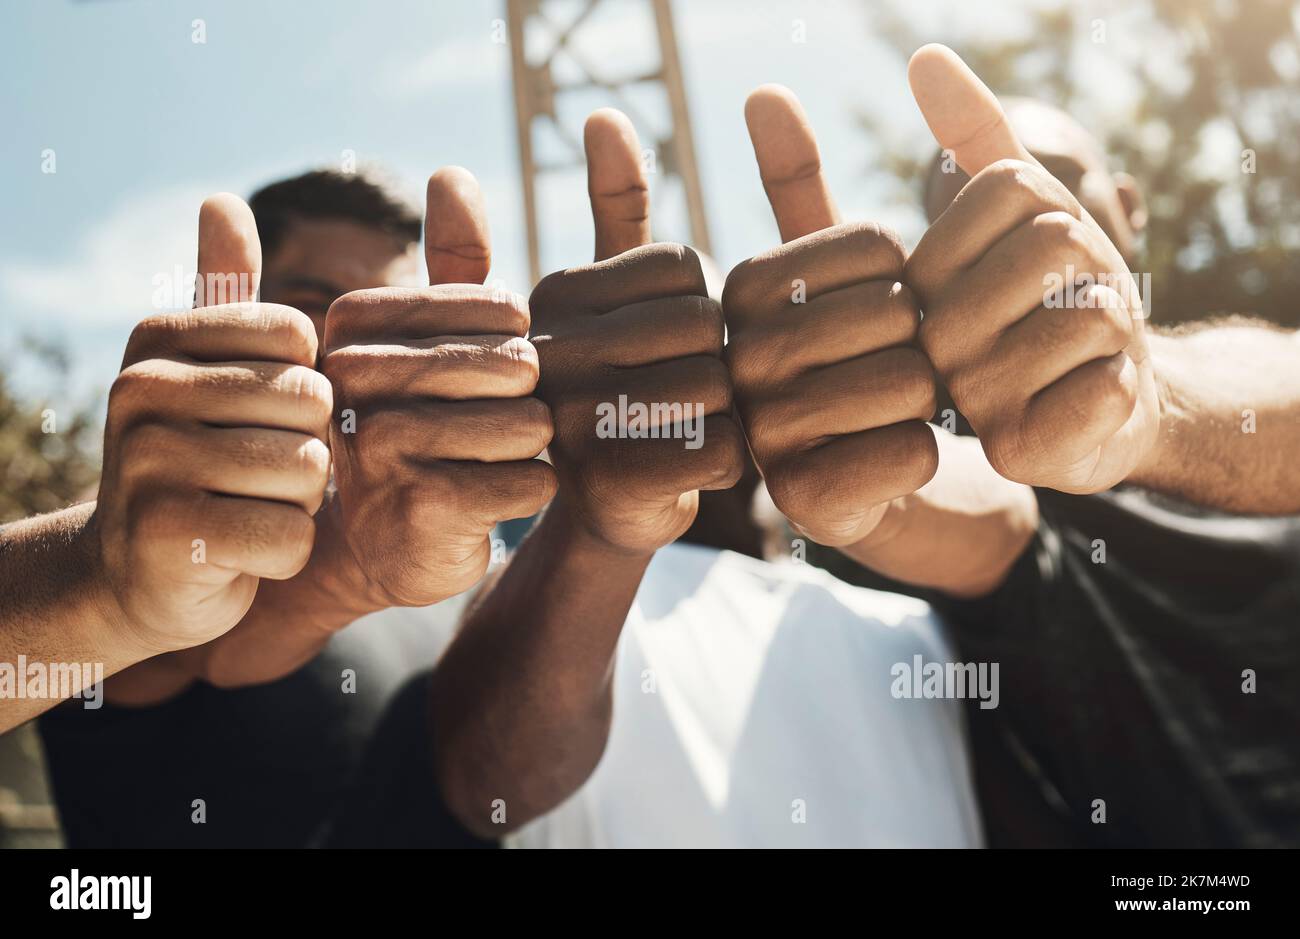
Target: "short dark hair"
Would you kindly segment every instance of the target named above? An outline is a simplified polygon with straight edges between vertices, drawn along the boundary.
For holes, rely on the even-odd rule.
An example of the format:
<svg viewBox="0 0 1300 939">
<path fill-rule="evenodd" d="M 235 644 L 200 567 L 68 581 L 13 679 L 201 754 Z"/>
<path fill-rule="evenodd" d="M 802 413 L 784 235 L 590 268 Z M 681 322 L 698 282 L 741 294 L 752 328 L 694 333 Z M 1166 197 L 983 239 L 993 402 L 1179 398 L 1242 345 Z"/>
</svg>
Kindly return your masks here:
<svg viewBox="0 0 1300 939">
<path fill-rule="evenodd" d="M 389 233 L 405 244 L 418 241 L 422 232 L 421 207 L 403 191 L 389 174 L 379 168 L 368 166 L 351 172 L 329 169 L 318 169 L 267 185 L 253 194 L 249 201 L 264 252 L 269 255 L 277 250 L 291 224 L 298 219 L 338 219 L 352 221 Z"/>
</svg>

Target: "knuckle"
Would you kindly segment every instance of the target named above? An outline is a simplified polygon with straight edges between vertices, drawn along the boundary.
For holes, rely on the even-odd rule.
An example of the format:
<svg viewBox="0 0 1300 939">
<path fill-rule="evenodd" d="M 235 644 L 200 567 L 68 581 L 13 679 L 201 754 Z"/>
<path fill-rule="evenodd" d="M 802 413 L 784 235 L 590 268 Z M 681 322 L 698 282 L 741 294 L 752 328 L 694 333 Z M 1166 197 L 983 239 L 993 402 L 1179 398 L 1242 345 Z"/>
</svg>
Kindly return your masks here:
<svg viewBox="0 0 1300 939">
<path fill-rule="evenodd" d="M 531 324 L 529 299 L 499 284 L 446 284 L 428 288 L 429 302 L 433 304 L 448 303 L 465 306 L 465 316 L 483 319 L 493 325 L 489 328 L 482 328 L 482 332 L 497 332 L 520 336 L 526 335 Z"/>
<path fill-rule="evenodd" d="M 745 466 L 745 450 L 743 434 L 728 415 L 717 415 L 710 423 L 708 444 L 703 448 L 707 455 L 707 468 L 710 482 L 728 487 L 735 485 L 743 474 Z"/>
<path fill-rule="evenodd" d="M 527 449 L 539 453 L 548 446 L 554 435 L 554 424 L 550 409 L 545 403 L 535 397 L 521 398 L 518 403 L 522 413 L 522 417 L 515 432 L 528 442 Z"/>
<path fill-rule="evenodd" d="M 945 383 L 957 407 L 973 421 L 978 420 L 983 414 L 983 399 L 987 382 L 987 378 L 980 368 L 960 368 L 945 376 Z"/>
<path fill-rule="evenodd" d="M 903 457 L 907 475 L 908 484 L 914 489 L 919 488 L 933 478 L 939 468 L 939 456 L 937 443 L 934 434 L 929 425 L 922 421 L 917 421 L 907 426 L 913 429 L 903 447 Z"/>
<path fill-rule="evenodd" d="M 1103 386 L 1103 398 L 1104 406 L 1110 413 L 1118 415 L 1128 414 L 1136 405 L 1140 396 L 1139 388 L 1136 383 L 1122 380 L 1119 370 L 1106 372 L 1106 380 Z"/>
<path fill-rule="evenodd" d="M 755 450 L 764 454 L 765 458 L 783 449 L 792 423 L 791 410 L 800 406 L 781 398 L 772 398 L 754 404 L 745 410 L 744 417 L 745 426 Z"/>
<path fill-rule="evenodd" d="M 276 564 L 277 573 L 287 577 L 298 573 L 306 564 L 312 551 L 315 535 L 315 522 L 311 515 L 299 508 L 277 506 L 268 508 L 282 509 L 271 517 L 270 511 L 255 512 L 243 537 L 248 539 L 249 547 L 257 548 L 262 542 L 267 544 Z"/>
<path fill-rule="evenodd" d="M 1037 168 L 1027 162 L 1012 158 L 1005 158 L 993 162 L 977 175 L 980 185 L 999 190 L 1033 190 Z"/>
<path fill-rule="evenodd" d="M 169 350 L 172 343 L 171 339 L 183 320 L 183 316 L 164 314 L 154 314 L 143 319 L 134 327 L 128 339 L 125 358 L 129 361 L 136 362 Z"/>
<path fill-rule="evenodd" d="M 171 318 L 176 322 L 171 326 L 172 332 L 202 332 L 217 327 L 228 330 L 232 329 L 257 338 L 257 352 L 275 360 L 280 360 L 287 355 L 300 364 L 314 365 L 317 351 L 316 330 L 309 316 L 296 309 L 282 304 L 255 302 L 244 302 L 192 311 Z"/>
<path fill-rule="evenodd" d="M 333 387 L 324 374 L 306 366 L 295 366 L 287 372 L 285 378 L 289 393 L 300 414 L 314 426 L 323 428 L 328 426 L 333 410 Z"/>
<path fill-rule="evenodd" d="M 648 247 L 647 254 L 666 257 L 674 265 L 680 266 L 683 271 L 699 270 L 700 266 L 699 258 L 695 251 L 685 244 L 674 242 L 660 242 Z"/>
<path fill-rule="evenodd" d="M 1057 210 L 1043 213 L 1035 217 L 1032 223 L 1035 239 L 1043 239 L 1053 251 L 1065 253 L 1071 257 L 1088 258 L 1089 239 L 1084 223 L 1067 212 Z"/>
<path fill-rule="evenodd" d="M 1113 292 L 1095 288 L 1088 307 L 1083 310 L 1085 326 L 1098 347 L 1118 351 L 1126 346 L 1132 338 L 1133 330 L 1132 318 L 1127 309 Z"/>
<path fill-rule="evenodd" d="M 928 310 L 920 322 L 916 334 L 917 342 L 930 362 L 946 379 L 950 378 L 960 354 L 961 334 L 959 330 L 950 328 L 950 324 L 960 324 L 963 318 L 959 315 L 951 316 L 937 308 L 935 311 Z"/>
<path fill-rule="evenodd" d="M 690 296 L 687 300 L 693 332 L 698 337 L 697 346 L 702 351 L 714 355 L 719 355 L 723 348 L 725 333 L 725 322 L 721 305 L 716 301 L 708 297 Z"/>
<path fill-rule="evenodd" d="M 782 513 L 793 518 L 803 518 L 807 515 L 806 508 L 815 507 L 817 503 L 814 482 L 803 468 L 803 463 L 796 458 L 791 458 L 777 463 L 765 477 L 767 488 L 773 502 Z"/>
<path fill-rule="evenodd" d="M 311 489 L 323 488 L 328 482 L 331 465 L 330 451 L 325 442 L 316 437 L 307 437 L 296 450 L 297 470 L 308 483 Z"/>
<path fill-rule="evenodd" d="M 725 280 L 722 296 L 722 309 L 729 325 L 734 330 L 736 316 L 742 316 L 753 305 L 756 292 L 759 288 L 759 268 L 754 259 L 750 258 L 739 263 L 729 272 Z"/>
<path fill-rule="evenodd" d="M 535 507 L 539 507 L 549 502 L 556 494 L 558 487 L 557 477 L 552 466 L 542 461 L 532 460 L 519 464 L 519 476 L 516 501 Z"/>
<path fill-rule="evenodd" d="M 873 315 L 876 323 L 876 328 L 890 337 L 898 337 L 898 341 L 908 341 L 916 336 L 920 325 L 919 304 L 913 291 L 906 284 L 896 283 L 890 291 L 884 303 L 879 305 Z"/>
<path fill-rule="evenodd" d="M 567 281 L 573 276 L 566 270 L 560 270 L 547 275 L 541 279 L 533 289 L 528 299 L 530 318 L 537 317 L 539 323 L 546 323 L 553 310 L 562 306 L 562 298 L 570 293 Z"/>
<path fill-rule="evenodd" d="M 529 302 L 527 298 L 511 291 L 504 291 L 493 288 L 493 300 L 503 316 L 507 329 L 513 334 L 519 336 L 525 336 L 531 327 L 531 316 Z"/>
<path fill-rule="evenodd" d="M 160 467 L 174 464 L 178 458 L 176 434 L 169 428 L 162 424 L 147 422 L 135 425 L 124 436 L 120 445 L 120 471 L 125 479 L 134 480 L 149 475 Z"/>
<path fill-rule="evenodd" d="M 1001 198 L 1015 200 L 1020 203 L 1037 203 L 1042 201 L 1042 191 L 1049 175 L 1036 165 L 1021 160 L 1008 158 L 996 161 L 977 174 L 972 184 L 977 188 L 986 188 Z"/>
<path fill-rule="evenodd" d="M 498 345 L 492 350 L 496 358 L 501 364 L 502 372 L 517 395 L 529 394 L 536 387 L 540 374 L 540 366 L 537 350 L 529 340 L 519 337 L 514 337 Z"/>
<path fill-rule="evenodd" d="M 149 365 L 138 362 L 126 368 L 117 375 L 110 389 L 108 397 L 108 411 L 110 421 L 127 417 L 141 407 L 154 399 L 164 379 Z"/>
<path fill-rule="evenodd" d="M 657 261 L 665 266 L 670 275 L 674 287 L 681 292 L 695 292 L 701 294 L 706 293 L 706 285 L 701 261 L 698 254 L 689 246 L 673 242 L 664 242 L 651 245 L 639 250 L 644 251 L 644 258 L 648 261 Z"/>
<path fill-rule="evenodd" d="M 453 561 L 451 568 L 451 575 L 447 583 L 447 591 L 454 596 L 468 591 L 484 577 L 490 564 L 490 542 L 485 538 L 470 551 L 460 553 Z M 428 602 L 430 594 L 425 592 L 420 595 L 419 602 L 406 605 L 421 605 Z"/>
<path fill-rule="evenodd" d="M 325 343 L 327 351 L 334 349 L 340 338 L 340 330 L 345 327 L 353 327 L 364 315 L 364 311 L 374 302 L 376 289 L 365 289 L 348 292 L 334 299 L 326 312 Z"/>
<path fill-rule="evenodd" d="M 735 390 L 743 398 L 752 389 L 760 385 L 763 379 L 770 371 L 770 361 L 765 352 L 765 344 L 757 340 L 756 334 L 747 333 L 740 335 L 729 335 L 724 352 L 724 358 L 730 371 Z"/>
<path fill-rule="evenodd" d="M 1079 215 L 1078 203 L 1067 189 L 1047 171 L 1038 165 L 1015 159 L 1004 159 L 991 164 L 975 177 L 972 186 L 976 188 L 988 188 L 994 198 L 1010 200 L 1013 204 L 1027 208 L 1039 207 L 1044 210 L 1057 209 L 1072 215 Z"/>
<path fill-rule="evenodd" d="M 709 356 L 701 359 L 698 365 L 693 368 L 695 379 L 692 383 L 701 402 L 711 411 L 723 411 L 730 408 L 733 400 L 731 378 L 725 364 L 719 359 Z"/>
<path fill-rule="evenodd" d="M 1024 460 L 1025 454 L 1020 435 L 1008 427 L 1001 427 L 981 433 L 979 437 L 989 463 L 997 473 L 1007 479 L 1024 482 Z"/>
<path fill-rule="evenodd" d="M 896 385 L 902 412 L 921 416 L 927 419 L 932 415 L 936 406 L 936 385 L 934 373 L 929 361 L 921 351 L 908 347 L 898 349 L 898 371 Z"/>
<path fill-rule="evenodd" d="M 907 254 L 901 237 L 892 229 L 873 222 L 860 222 L 844 226 L 848 235 L 862 242 L 862 246 L 872 259 L 880 264 L 882 271 L 881 277 L 891 273 L 901 276 L 904 270 Z"/>
<path fill-rule="evenodd" d="M 296 362 L 314 368 L 317 358 L 317 336 L 315 327 L 310 317 L 295 308 L 277 304 L 258 303 L 251 305 L 257 328 L 264 334 L 268 344 L 268 351 L 290 354 Z"/>
<path fill-rule="evenodd" d="M 356 387 L 364 381 L 365 377 L 373 372 L 375 363 L 372 355 L 362 347 L 349 345 L 332 349 L 321 360 L 320 370 L 332 387 L 338 389 L 341 395 L 355 393 Z"/>
<path fill-rule="evenodd" d="M 368 301 L 369 295 L 374 294 L 374 289 L 362 289 L 348 292 L 334 299 L 327 310 L 327 321 L 333 317 L 347 318 L 355 313 L 358 307 L 364 306 Z"/>
</svg>

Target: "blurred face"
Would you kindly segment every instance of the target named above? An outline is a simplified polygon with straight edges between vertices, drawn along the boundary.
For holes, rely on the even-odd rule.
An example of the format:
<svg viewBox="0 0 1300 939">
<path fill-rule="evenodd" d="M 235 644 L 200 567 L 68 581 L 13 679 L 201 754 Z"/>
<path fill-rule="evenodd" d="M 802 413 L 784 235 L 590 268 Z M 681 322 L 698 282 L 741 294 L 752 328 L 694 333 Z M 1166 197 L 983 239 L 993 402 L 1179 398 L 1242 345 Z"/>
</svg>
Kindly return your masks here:
<svg viewBox="0 0 1300 939">
<path fill-rule="evenodd" d="M 1097 222 L 1126 260 L 1132 263 L 1136 249 L 1136 236 L 1147 220 L 1141 195 L 1133 179 L 1126 174 L 1111 174 L 1099 144 L 1085 129 L 1063 112 L 1049 106 L 1025 99 L 1010 99 L 1005 104 L 1009 120 L 1023 144 L 1040 163 L 1070 190 Z M 931 222 L 938 217 L 970 179 L 961 169 L 945 174 L 937 162 L 932 168 L 925 209 Z"/>
<path fill-rule="evenodd" d="M 354 290 L 388 286 L 422 286 L 419 242 L 404 244 L 400 238 L 357 222 L 337 219 L 306 219 L 293 222 L 277 250 L 265 259 L 261 288 L 261 300 L 293 306 L 312 318 L 323 351 L 325 316 L 330 305 L 337 297 Z"/>
</svg>

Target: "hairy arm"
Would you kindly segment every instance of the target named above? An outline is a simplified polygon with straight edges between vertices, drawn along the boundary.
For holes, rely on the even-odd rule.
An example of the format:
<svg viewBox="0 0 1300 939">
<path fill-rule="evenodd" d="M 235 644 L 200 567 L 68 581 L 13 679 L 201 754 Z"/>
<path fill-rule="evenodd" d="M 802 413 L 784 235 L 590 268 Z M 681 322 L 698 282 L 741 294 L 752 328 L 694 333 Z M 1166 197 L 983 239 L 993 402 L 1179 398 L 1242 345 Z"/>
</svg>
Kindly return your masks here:
<svg viewBox="0 0 1300 939">
<path fill-rule="evenodd" d="M 127 629 L 98 565 L 88 530 L 95 504 L 88 503 L 0 527 L 0 668 L 11 673 L 0 677 L 0 733 L 13 728 L 58 703 L 62 689 L 72 693 L 82 690 L 81 668 L 70 671 L 75 681 L 66 689 L 48 688 L 45 698 L 16 697 L 17 684 L 26 681 L 19 668 L 19 655 L 32 664 L 101 665 L 106 676 L 154 653 Z"/>
<path fill-rule="evenodd" d="M 1156 447 L 1127 481 L 1225 511 L 1275 514 L 1300 513 L 1300 335 L 1237 318 L 1201 327 L 1151 336 L 1151 348 L 1161 395 L 1161 430 Z"/>
</svg>

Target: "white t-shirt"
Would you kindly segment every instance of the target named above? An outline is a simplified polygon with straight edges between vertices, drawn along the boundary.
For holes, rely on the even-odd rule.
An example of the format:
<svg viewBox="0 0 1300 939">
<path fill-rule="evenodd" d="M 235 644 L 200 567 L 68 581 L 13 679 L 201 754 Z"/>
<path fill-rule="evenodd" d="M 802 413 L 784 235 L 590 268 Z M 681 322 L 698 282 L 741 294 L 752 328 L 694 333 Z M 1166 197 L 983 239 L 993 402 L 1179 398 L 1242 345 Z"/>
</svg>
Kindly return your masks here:
<svg viewBox="0 0 1300 939">
<path fill-rule="evenodd" d="M 973 789 L 961 702 L 949 699 L 896 699 L 891 693 L 894 664 L 954 660 L 942 626 L 923 601 L 844 584 L 820 570 L 794 563 L 775 564 L 717 550 L 678 544 L 659 551 L 646 574 L 622 635 L 617 657 L 612 728 L 605 753 L 589 780 L 568 801 L 507 839 L 518 847 L 681 847 L 980 846 L 983 840 Z"/>
</svg>

